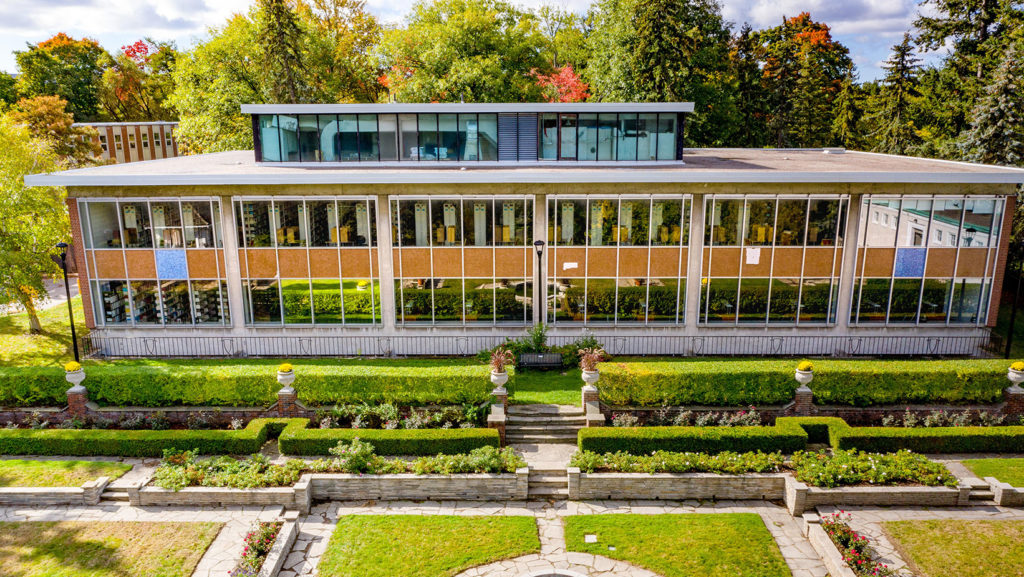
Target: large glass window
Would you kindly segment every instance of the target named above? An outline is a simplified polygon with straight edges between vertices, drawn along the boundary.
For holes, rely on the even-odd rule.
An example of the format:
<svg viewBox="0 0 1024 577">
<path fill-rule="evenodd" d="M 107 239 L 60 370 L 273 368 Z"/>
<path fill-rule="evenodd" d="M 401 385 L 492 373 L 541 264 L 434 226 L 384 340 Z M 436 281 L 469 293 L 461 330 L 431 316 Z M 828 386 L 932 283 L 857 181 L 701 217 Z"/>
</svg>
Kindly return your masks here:
<svg viewBox="0 0 1024 577">
<path fill-rule="evenodd" d="M 134 322 L 137 324 L 161 324 L 161 308 L 156 281 L 133 281 L 130 283 L 132 298 L 132 308 L 134 312 Z M 168 317 L 169 323 L 173 321 Z"/>
<path fill-rule="evenodd" d="M 659 115 L 657 135 L 657 160 L 675 160 L 676 156 L 676 115 L 663 113 Z"/>
<path fill-rule="evenodd" d="M 316 115 L 300 115 L 298 118 L 298 125 L 299 153 L 301 162 L 320 162 L 320 137 L 318 119 Z"/>
<path fill-rule="evenodd" d="M 748 200 L 746 204 L 746 231 L 744 244 L 750 246 L 769 245 L 773 244 L 773 229 L 775 221 L 775 200 Z"/>
<path fill-rule="evenodd" d="M 478 140 L 480 161 L 498 161 L 498 122 L 496 114 L 480 114 L 478 117 Z"/>
<path fill-rule="evenodd" d="M 194 202 L 182 201 L 181 206 L 181 216 L 185 246 L 191 248 L 211 248 L 221 245 L 219 235 L 214 239 L 215 230 L 219 230 L 219 214 L 212 203 L 205 201 Z"/>
<path fill-rule="evenodd" d="M 615 199 L 589 199 L 588 236 L 589 244 L 596 247 L 613 245 L 617 243 L 619 238 L 618 217 L 619 200 Z"/>
<path fill-rule="evenodd" d="M 436 114 L 418 114 L 419 140 L 419 149 L 415 157 L 422 161 L 435 161 L 439 159 L 439 141 L 437 131 L 438 127 Z"/>
<path fill-rule="evenodd" d="M 543 160 L 558 160 L 559 131 L 558 115 L 553 113 L 546 113 L 541 115 L 540 130 L 540 153 L 539 158 Z"/>
<path fill-rule="evenodd" d="M 400 156 L 401 160 L 419 160 L 419 139 L 417 115 L 413 114 L 402 114 L 398 116 L 400 132 Z"/>
<path fill-rule="evenodd" d="M 191 284 L 192 288 L 192 300 L 195 311 L 195 320 L 197 324 L 220 324 L 228 319 L 229 315 L 227 302 L 228 298 L 226 283 L 216 280 L 192 280 Z"/>
<path fill-rule="evenodd" d="M 657 159 L 657 138 L 658 114 L 639 114 L 637 126 L 637 159 L 641 161 L 651 161 Z"/>
<path fill-rule="evenodd" d="M 463 229 L 466 246 L 474 246 L 483 247 L 492 245 L 493 215 L 493 199 L 488 199 L 462 200 Z"/>
<path fill-rule="evenodd" d="M 312 294 L 309 280 L 303 279 L 299 280 L 281 280 L 281 294 L 284 311 L 284 324 L 310 324 L 312 320 L 311 304 Z"/>
<path fill-rule="evenodd" d="M 124 238 L 124 248 L 153 248 L 148 202 L 119 202 L 119 208 Z"/>
<path fill-rule="evenodd" d="M 749 323 L 764 324 L 768 310 L 768 306 L 770 279 L 764 278 L 743 278 L 740 285 L 738 323 Z"/>
<path fill-rule="evenodd" d="M 262 115 L 259 122 L 260 130 L 261 156 L 260 160 L 266 162 L 277 162 L 282 161 L 279 126 L 279 117 L 275 115 Z"/>
<path fill-rule="evenodd" d="M 458 246 L 461 242 L 460 213 L 460 204 L 458 200 L 430 200 L 430 205 L 432 216 L 433 246 Z"/>
<path fill-rule="evenodd" d="M 373 161 L 375 162 L 380 160 L 380 144 L 377 123 L 377 115 L 373 114 L 359 114 L 358 119 L 359 160 L 364 161 Z"/>
<path fill-rule="evenodd" d="M 300 162 L 300 144 L 298 119 L 296 116 L 282 115 L 277 118 L 279 118 L 279 133 L 281 156 L 282 161 L 291 162 Z"/>
<path fill-rule="evenodd" d="M 637 143 L 639 134 L 637 114 L 618 114 L 618 129 L 616 149 L 617 149 L 617 160 L 622 161 L 633 161 L 637 160 Z"/>
<path fill-rule="evenodd" d="M 684 201 L 677 199 L 664 199 L 656 198 L 652 200 L 651 223 L 650 227 L 651 235 L 651 244 L 655 246 L 677 246 L 688 243 L 689 229 L 689 214 L 684 213 L 683 206 Z"/>
<path fill-rule="evenodd" d="M 343 290 L 344 320 L 346 324 L 380 323 L 380 296 L 379 283 L 371 279 L 346 279 L 343 283 Z M 314 282 L 314 290 L 318 283 Z M 318 315 L 317 323 L 321 322 Z"/>
<path fill-rule="evenodd" d="M 188 281 L 162 281 L 161 286 L 161 297 L 164 322 L 168 324 L 192 324 L 192 307 L 189 295 Z"/>
<path fill-rule="evenodd" d="M 386 114 L 378 116 L 378 131 L 380 158 L 381 161 L 398 161 L 398 149 L 397 116 L 390 114 Z"/>
<path fill-rule="evenodd" d="M 120 248 L 122 245 L 117 206 L 117 202 L 84 202 L 86 218 L 83 222 L 83 226 L 88 223 L 90 233 L 85 234 L 87 248 Z"/>
<path fill-rule="evenodd" d="M 154 238 L 156 248 L 178 248 L 184 246 L 181 218 L 177 201 L 155 201 L 150 204 Z"/>
<path fill-rule="evenodd" d="M 95 306 L 96 319 L 101 319 L 103 324 L 108 325 L 124 324 L 130 322 L 129 294 L 128 283 L 124 281 L 98 281 L 93 283 L 93 302 Z"/>
<path fill-rule="evenodd" d="M 804 233 L 807 216 L 807 200 L 803 199 L 794 200 L 790 199 L 783 199 L 778 201 L 778 208 L 777 223 L 775 229 L 775 245 L 780 246 L 796 246 L 804 244 Z"/>
<path fill-rule="evenodd" d="M 454 161 L 459 160 L 459 137 L 458 130 L 457 115 L 453 114 L 440 114 L 438 117 L 438 149 L 436 155 L 438 160 L 445 161 Z"/>
<path fill-rule="evenodd" d="M 651 203 L 651 199 L 639 200 L 633 200 L 623 199 L 620 204 L 618 243 L 622 246 L 646 246 L 648 242 Z"/>
<path fill-rule="evenodd" d="M 578 114 L 578 159 L 582 161 L 596 161 L 598 158 L 598 145 L 599 141 L 598 132 L 598 114 Z"/>
<path fill-rule="evenodd" d="M 279 285 L 278 280 L 249 280 L 245 287 L 248 291 L 246 303 L 246 311 L 249 323 L 266 324 L 270 323 L 277 324 L 281 323 L 281 309 Z"/>
<path fill-rule="evenodd" d="M 711 214 L 706 229 L 705 244 L 719 246 L 735 246 L 740 244 L 740 233 L 743 223 L 742 217 L 744 200 L 740 199 L 709 199 L 707 203 L 706 214 Z"/>
</svg>

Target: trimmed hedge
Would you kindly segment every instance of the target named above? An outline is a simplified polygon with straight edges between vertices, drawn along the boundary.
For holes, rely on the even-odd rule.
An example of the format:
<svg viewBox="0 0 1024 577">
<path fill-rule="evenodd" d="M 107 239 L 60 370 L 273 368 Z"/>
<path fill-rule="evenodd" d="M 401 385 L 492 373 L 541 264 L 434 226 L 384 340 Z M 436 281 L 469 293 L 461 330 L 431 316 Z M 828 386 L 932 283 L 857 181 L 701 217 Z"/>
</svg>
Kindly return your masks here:
<svg viewBox="0 0 1024 577">
<path fill-rule="evenodd" d="M 325 455 L 340 441 L 350 441 L 356 438 L 373 445 L 377 453 L 383 455 L 415 455 L 420 456 L 468 453 L 474 449 L 486 446 L 500 447 L 500 437 L 496 429 L 485 428 L 463 429 L 416 429 L 412 430 L 350 429 L 311 429 L 289 426 L 279 437 L 279 447 L 282 454 L 306 456 Z"/>
<path fill-rule="evenodd" d="M 703 405 L 733 406 L 781 404 L 792 400 L 797 385 L 793 377 L 796 362 L 792 360 L 722 360 L 716 361 L 639 362 L 608 362 L 600 364 L 601 378 L 599 384 L 603 401 L 611 405 L 626 406 Z M 992 403 L 1001 401 L 1002 391 L 1008 384 L 1005 377 L 1009 360 L 979 360 L 933 361 L 855 361 L 815 360 L 815 376 L 811 385 L 816 403 L 861 406 L 926 403 L 944 404 Z"/>
<path fill-rule="evenodd" d="M 202 454 L 257 454 L 268 439 L 278 438 L 281 453 L 296 455 L 324 455 L 340 441 L 349 441 L 356 437 L 373 445 L 378 453 L 390 455 L 426 455 L 466 453 L 480 446 L 499 446 L 499 434 L 493 429 L 352 430 L 348 429 L 308 429 L 309 419 L 254 419 L 241 431 L 217 430 L 67 430 L 63 429 L 17 430 L 0 429 L 0 455 L 59 455 L 84 456 L 161 457 L 165 449 L 196 450 Z"/>
<path fill-rule="evenodd" d="M 856 449 L 874 452 L 893 452 L 903 448 L 919 453 L 1024 453 L 1024 426 L 911 428 L 893 427 L 851 427 L 839 418 L 838 422 L 830 427 L 831 446 L 838 449 Z"/>
<path fill-rule="evenodd" d="M 179 405 L 202 406 L 268 406 L 276 401 L 276 392 L 280 387 L 275 378 L 275 366 L 263 362 L 244 365 L 231 364 L 215 365 L 196 364 L 146 365 L 111 364 L 87 366 L 85 385 L 89 391 L 90 399 L 102 405 L 157 407 Z M 478 403 L 488 399 L 492 386 L 489 380 L 489 366 L 482 364 L 439 364 L 435 361 L 409 361 L 395 362 L 377 361 L 364 364 L 303 364 L 295 366 L 296 386 L 301 401 L 313 405 L 341 403 L 386 402 L 408 405 Z M 0 406 L 66 405 L 66 391 L 69 386 L 60 367 L 0 368 Z"/>
<path fill-rule="evenodd" d="M 727 451 L 741 453 L 761 451 L 790 453 L 805 449 L 808 441 L 808 433 L 792 419 L 779 419 L 774 427 L 753 426 L 749 427 L 606 427 L 580 429 L 578 443 L 580 450 L 598 453 L 611 453 L 622 451 L 637 455 L 650 454 L 656 451 L 716 453 Z"/>
</svg>

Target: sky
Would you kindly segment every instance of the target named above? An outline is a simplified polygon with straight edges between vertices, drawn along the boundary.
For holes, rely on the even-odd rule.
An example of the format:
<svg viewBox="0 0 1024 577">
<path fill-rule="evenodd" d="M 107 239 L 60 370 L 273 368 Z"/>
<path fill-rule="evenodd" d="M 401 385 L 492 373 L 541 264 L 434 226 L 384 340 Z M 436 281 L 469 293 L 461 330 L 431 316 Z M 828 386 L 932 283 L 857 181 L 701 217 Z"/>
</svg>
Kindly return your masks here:
<svg viewBox="0 0 1024 577">
<path fill-rule="evenodd" d="M 209 27 L 222 25 L 231 14 L 246 11 L 253 0 L 0 0 L 0 71 L 17 72 L 13 51 L 25 49 L 27 43 L 37 43 L 61 31 L 77 37 L 86 36 L 98 40 L 110 53 L 144 36 L 159 40 L 175 40 L 180 48 L 187 48 L 206 35 Z M 898 43 L 918 13 L 917 0 L 721 0 L 724 17 L 738 27 L 747 21 L 756 29 L 778 25 L 784 16 L 792 16 L 804 11 L 809 12 L 814 20 L 824 22 L 831 26 L 834 37 L 849 47 L 861 80 L 873 80 L 882 77 L 881 67 L 893 45 Z M 414 0 L 367 0 L 367 7 L 385 22 L 400 23 Z M 584 12 L 589 4 L 589 0 L 510 0 L 516 4 L 532 8 L 549 2 L 570 10 Z M 926 63 L 939 61 L 943 52 L 922 55 Z"/>
</svg>

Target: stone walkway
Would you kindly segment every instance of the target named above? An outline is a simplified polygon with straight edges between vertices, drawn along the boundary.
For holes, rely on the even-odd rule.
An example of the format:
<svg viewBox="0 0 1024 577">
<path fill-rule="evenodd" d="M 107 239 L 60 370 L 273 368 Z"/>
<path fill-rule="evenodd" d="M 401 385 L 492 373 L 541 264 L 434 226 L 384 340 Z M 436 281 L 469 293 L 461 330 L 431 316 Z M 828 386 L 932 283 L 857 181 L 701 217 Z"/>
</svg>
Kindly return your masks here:
<svg viewBox="0 0 1024 577">
<path fill-rule="evenodd" d="M 526 443 L 509 445 L 526 460 L 531 469 L 537 470 L 560 469 L 567 467 L 571 457 L 577 450 L 577 445 L 561 443 L 543 444 L 535 444 Z"/>
<path fill-rule="evenodd" d="M 567 501 L 544 502 L 540 501 L 508 502 L 431 501 L 424 502 L 394 501 L 390 502 L 335 502 L 314 507 L 310 515 L 300 520 L 300 534 L 286 562 L 280 577 L 314 576 L 338 517 L 346 515 L 409 515 L 532 516 L 537 518 L 542 545 L 541 553 L 478 567 L 465 572 L 459 577 L 518 577 L 542 570 L 562 569 L 575 572 L 584 577 L 657 577 L 652 572 L 622 562 L 588 554 L 566 552 L 561 518 L 574 515 L 620 514 L 759 513 L 777 543 L 794 577 L 826 577 L 827 570 L 800 530 L 799 522 L 791 517 L 785 508 L 764 501 L 721 501 L 714 503 L 691 501 L 598 501 L 577 502 Z"/>
</svg>

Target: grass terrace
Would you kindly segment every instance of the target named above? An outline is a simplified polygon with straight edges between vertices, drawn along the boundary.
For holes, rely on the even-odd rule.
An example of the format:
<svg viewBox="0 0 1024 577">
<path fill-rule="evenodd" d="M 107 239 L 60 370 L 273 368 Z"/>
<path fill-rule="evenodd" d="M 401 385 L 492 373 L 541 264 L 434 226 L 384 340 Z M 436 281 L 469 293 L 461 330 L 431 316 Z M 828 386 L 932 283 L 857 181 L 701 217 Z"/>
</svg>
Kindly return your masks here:
<svg viewBox="0 0 1024 577">
<path fill-rule="evenodd" d="M 28 334 L 28 315 L 24 313 L 0 316 L 0 367 L 25 366 L 59 366 L 73 358 L 66 303 L 37 312 L 43 332 L 35 335 Z M 85 324 L 81 297 L 72 298 L 77 333 L 80 338 L 88 334 Z"/>
<path fill-rule="evenodd" d="M 119 478 L 132 469 L 132 465 L 122 463 L 98 461 L 48 460 L 37 461 L 29 460 L 0 460 L 0 487 L 74 487 L 100 477 L 107 477 L 112 481 Z"/>
<path fill-rule="evenodd" d="M 573 516 L 565 519 L 566 550 L 595 554 L 631 563 L 667 577 L 700 577 L 714 575 L 727 575 L 737 577 L 787 577 L 791 574 L 776 543 L 759 515 L 751 513 L 731 514 L 599 515 Z M 585 535 L 597 536 L 597 543 L 585 543 Z"/>
<path fill-rule="evenodd" d="M 886 522 L 882 525 L 884 530 L 900 554 L 918 577 L 1006 577 L 1022 575 L 1024 563 L 1024 521 L 1001 520 L 995 521 L 967 520 L 919 520 Z"/>
<path fill-rule="evenodd" d="M 320 577 L 449 577 L 475 566 L 538 552 L 540 544 L 534 517 L 521 516 L 497 517 L 424 516 L 344 516 L 340 518 L 318 568 Z"/>
<path fill-rule="evenodd" d="M 961 462 L 965 466 L 979 478 L 992 477 L 1016 487 L 1024 487 L 1024 458 L 991 458 L 989 459 L 968 459 Z"/>
<path fill-rule="evenodd" d="M 221 528 L 221 523 L 133 522 L 0 522 L 0 575 L 23 577 L 120 577 L 135 576 L 158 577 L 189 577 Z"/>
</svg>

